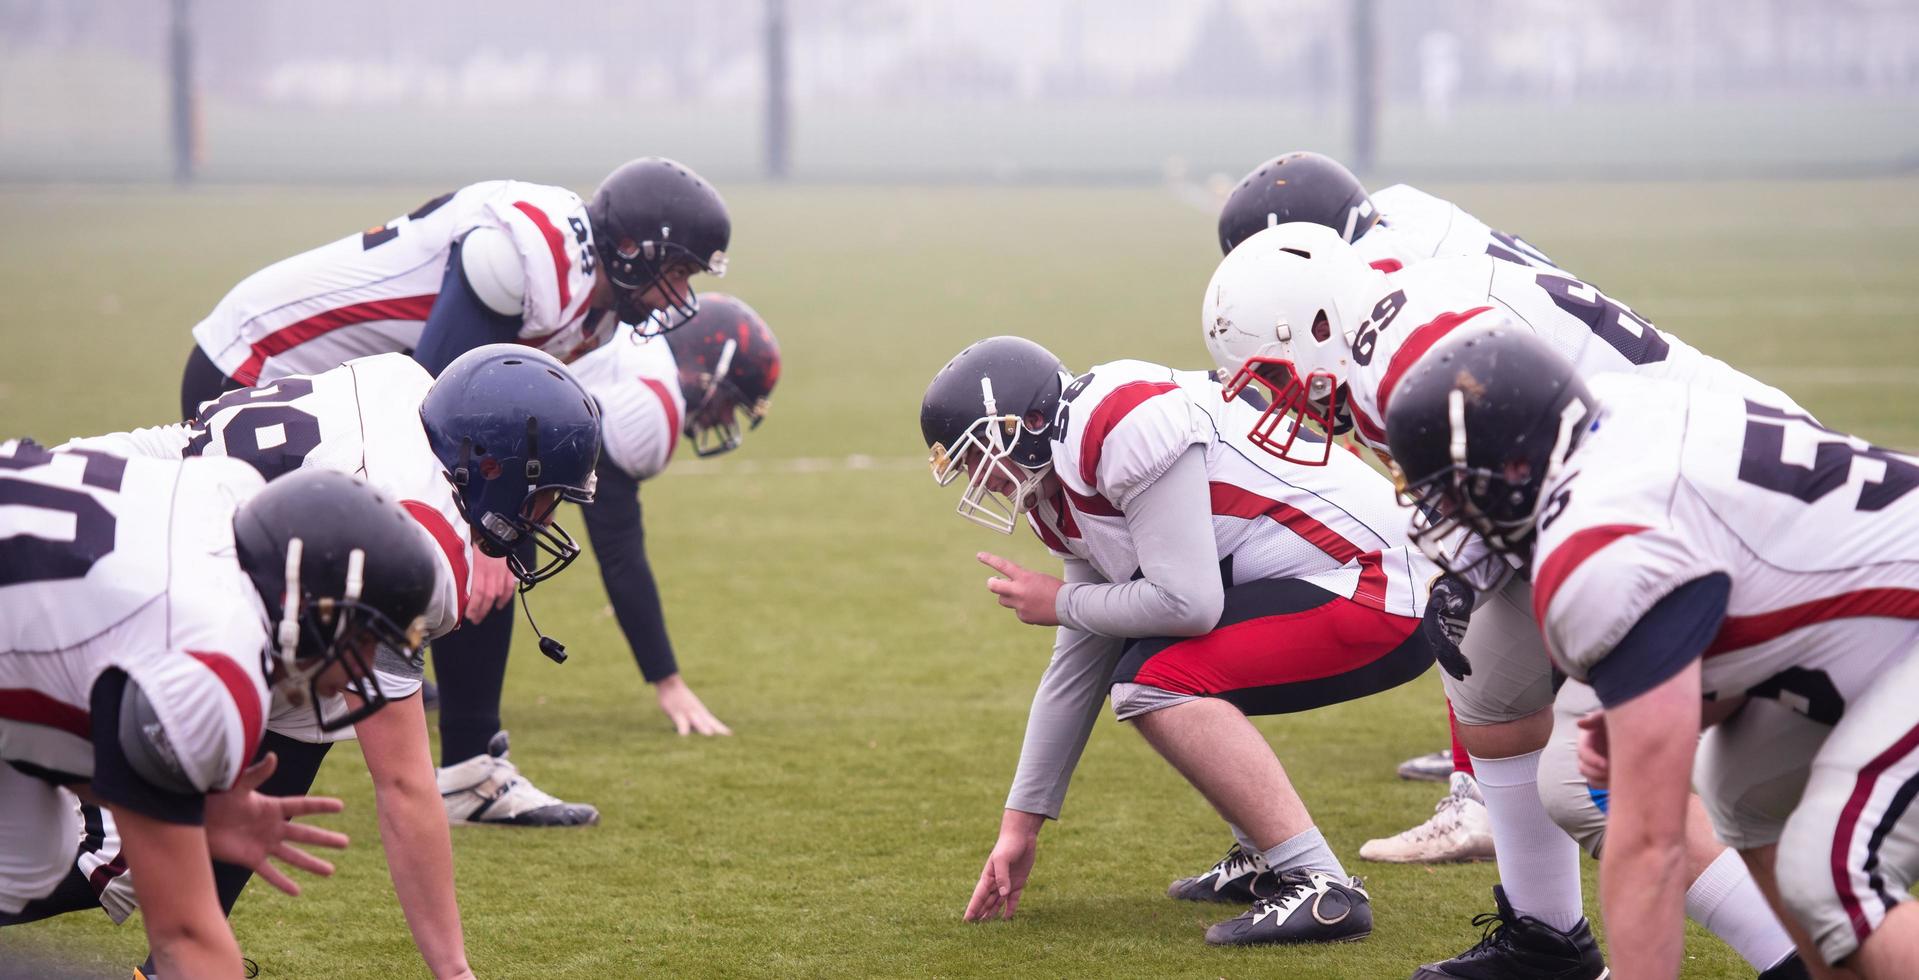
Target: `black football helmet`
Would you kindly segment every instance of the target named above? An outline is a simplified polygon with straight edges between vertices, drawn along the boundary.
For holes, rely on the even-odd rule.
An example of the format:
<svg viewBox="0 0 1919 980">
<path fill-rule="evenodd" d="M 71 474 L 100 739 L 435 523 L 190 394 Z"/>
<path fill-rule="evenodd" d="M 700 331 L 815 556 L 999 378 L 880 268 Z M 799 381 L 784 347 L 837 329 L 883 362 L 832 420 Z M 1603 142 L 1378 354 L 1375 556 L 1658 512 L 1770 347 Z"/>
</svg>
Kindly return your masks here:
<svg viewBox="0 0 1919 980">
<path fill-rule="evenodd" d="M 662 157 L 645 157 L 623 164 L 602 181 L 586 207 L 601 269 L 616 288 L 616 313 L 646 335 L 672 330 L 698 312 L 698 299 L 689 286 L 683 293 L 673 286 L 666 273 L 673 267 L 688 267 L 717 277 L 726 274 L 731 216 L 716 189 L 688 168 Z M 657 285 L 666 293 L 668 308 L 655 308 L 639 298 Z"/>
<path fill-rule="evenodd" d="M 536 349 L 518 344 L 483 345 L 459 356 L 441 372 L 421 403 L 420 416 L 429 444 L 454 487 L 456 504 L 473 529 L 475 544 L 486 554 L 504 559 L 524 590 L 564 569 L 580 553 L 577 543 L 551 518 L 561 499 L 590 504 L 594 496 L 596 466 L 601 447 L 600 412 L 598 404 L 557 360 Z M 544 557 L 528 568 L 518 552 L 521 543 L 530 540 Z"/>
<path fill-rule="evenodd" d="M 232 523 L 238 562 L 260 594 L 267 612 L 270 639 L 264 655 L 266 673 L 276 691 L 295 704 L 310 703 L 321 730 L 330 732 L 358 722 L 384 706 L 387 698 L 373 677 L 374 661 L 383 655 L 421 662 L 422 620 L 436 589 L 436 559 L 429 539 L 399 505 L 356 477 L 323 469 L 301 469 L 275 479 L 237 509 Z M 319 676 L 336 662 L 347 665 L 348 689 L 364 703 L 336 717 L 327 716 L 316 686 Z"/>
<path fill-rule="evenodd" d="M 1316 223 L 1337 230 L 1348 243 L 1356 241 L 1377 223 L 1379 216 L 1360 180 L 1336 160 L 1318 153 L 1300 151 L 1280 155 L 1256 167 L 1231 192 L 1221 210 L 1217 226 L 1223 254 L 1229 254 L 1241 242 L 1269 226 L 1299 221 Z"/>
<path fill-rule="evenodd" d="M 779 343 L 760 316 L 744 302 L 724 294 L 708 294 L 701 303 L 699 311 L 683 325 L 665 335 L 678 367 L 679 383 L 687 406 L 682 431 L 700 457 L 717 455 L 736 449 L 743 440 L 742 417 L 747 429 L 757 428 L 770 408 L 770 396 L 781 372 Z"/>
<path fill-rule="evenodd" d="M 1052 468 L 1052 436 L 1062 393 L 1071 380 L 1058 358 L 1036 343 L 1019 337 L 999 336 L 977 342 L 960 352 L 935 375 L 923 397 L 920 415 L 922 434 L 931 452 L 929 461 L 936 484 L 946 487 L 964 470 L 970 475 L 956 511 L 964 518 L 1009 534 L 1016 528 L 1019 515 L 1037 504 L 1040 484 Z"/>
<path fill-rule="evenodd" d="M 1571 449 L 1594 415 L 1597 404 L 1571 364 L 1530 333 L 1503 326 L 1450 336 L 1426 353 L 1395 387 L 1385 414 L 1389 446 L 1406 485 L 1403 493 L 1413 507 L 1412 538 L 1437 564 L 1472 581 L 1486 580 L 1489 569 L 1459 558 L 1455 532 L 1462 526 L 1482 537 L 1494 552 L 1482 561 L 1488 565 L 1504 554 L 1522 563 L 1530 559 L 1541 492 L 1549 467 Z"/>
</svg>

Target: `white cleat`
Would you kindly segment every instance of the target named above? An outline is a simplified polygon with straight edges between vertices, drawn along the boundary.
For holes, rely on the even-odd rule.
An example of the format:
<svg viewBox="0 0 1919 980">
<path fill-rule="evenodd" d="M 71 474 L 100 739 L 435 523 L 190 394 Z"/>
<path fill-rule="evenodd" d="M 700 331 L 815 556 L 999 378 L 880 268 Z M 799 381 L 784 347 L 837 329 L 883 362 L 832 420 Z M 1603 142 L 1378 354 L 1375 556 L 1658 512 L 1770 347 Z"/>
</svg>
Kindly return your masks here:
<svg viewBox="0 0 1919 980">
<path fill-rule="evenodd" d="M 438 785 L 451 824 L 539 826 L 582 826 L 598 824 L 599 812 L 590 804 L 565 802 L 542 791 L 528 781 L 507 758 L 508 748 L 507 732 L 501 731 L 489 741 L 487 753 L 438 770 Z"/>
<path fill-rule="evenodd" d="M 1369 840 L 1358 851 L 1363 860 L 1387 863 L 1415 863 L 1424 864 L 1481 861 L 1494 859 L 1495 851 L 1489 816 L 1475 779 L 1468 773 L 1457 772 L 1452 775 L 1449 794 L 1436 805 L 1434 815 L 1427 821 L 1392 837 Z"/>
</svg>

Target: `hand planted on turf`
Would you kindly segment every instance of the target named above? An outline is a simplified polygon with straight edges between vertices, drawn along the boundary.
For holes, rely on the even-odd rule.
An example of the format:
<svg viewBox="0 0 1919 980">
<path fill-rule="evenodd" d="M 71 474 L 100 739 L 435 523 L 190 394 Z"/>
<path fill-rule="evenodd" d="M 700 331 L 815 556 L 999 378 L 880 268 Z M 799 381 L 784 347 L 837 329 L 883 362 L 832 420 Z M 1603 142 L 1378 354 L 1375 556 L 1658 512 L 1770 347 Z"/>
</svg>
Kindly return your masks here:
<svg viewBox="0 0 1919 980">
<path fill-rule="evenodd" d="M 1472 674 L 1470 662 L 1460 651 L 1460 645 L 1465 637 L 1476 597 L 1472 588 L 1459 576 L 1449 573 L 1440 576 L 1433 582 L 1420 628 L 1423 636 L 1434 649 L 1440 666 L 1457 681 Z"/>
<path fill-rule="evenodd" d="M 976 555 L 977 559 L 1006 577 L 992 577 L 987 580 L 987 588 L 997 596 L 1000 605 L 1013 610 L 1020 621 L 1033 625 L 1059 626 L 1055 601 L 1064 581 L 1054 576 L 1025 569 L 1011 561 L 982 551 Z"/>
<path fill-rule="evenodd" d="M 996 916 L 1004 920 L 1013 917 L 1036 857 L 1037 832 L 1026 832 L 1002 828 L 1000 836 L 986 862 L 963 916 L 965 922 L 982 921 Z"/>
<path fill-rule="evenodd" d="M 679 735 L 683 736 L 693 733 L 710 736 L 731 736 L 731 729 L 714 716 L 685 682 L 680 674 L 675 673 L 656 684 L 656 694 L 661 709 L 672 721 Z"/>
<path fill-rule="evenodd" d="M 476 547 L 471 552 L 471 573 L 469 577 L 469 591 L 465 614 L 467 621 L 477 624 L 494 611 L 507 605 L 512 601 L 517 583 L 507 566 L 506 559 L 487 556 Z"/>
<path fill-rule="evenodd" d="M 301 887 L 269 861 L 269 857 L 322 877 L 332 875 L 334 866 L 293 845 L 300 844 L 344 850 L 349 840 L 344 834 L 294 822 L 295 817 L 321 813 L 339 813 L 344 807 L 339 799 L 307 796 L 273 797 L 254 791 L 277 767 L 277 756 L 269 752 L 263 759 L 244 770 L 232 789 L 206 796 L 205 825 L 209 850 L 214 859 L 249 868 L 274 887 L 292 896 L 299 896 Z"/>
<path fill-rule="evenodd" d="M 1588 713 L 1576 722 L 1580 731 L 1577 756 L 1580 774 L 1595 788 L 1606 788 L 1609 781 L 1609 745 L 1604 709 L 1599 709 Z"/>
</svg>

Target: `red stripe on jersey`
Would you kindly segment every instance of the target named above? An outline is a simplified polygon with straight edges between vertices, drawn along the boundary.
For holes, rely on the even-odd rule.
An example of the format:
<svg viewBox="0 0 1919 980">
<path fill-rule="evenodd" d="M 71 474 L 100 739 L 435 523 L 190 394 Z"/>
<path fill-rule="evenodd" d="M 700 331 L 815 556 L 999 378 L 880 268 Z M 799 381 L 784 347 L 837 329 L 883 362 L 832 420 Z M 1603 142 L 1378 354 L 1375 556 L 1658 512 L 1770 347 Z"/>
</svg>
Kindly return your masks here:
<svg viewBox="0 0 1919 980">
<path fill-rule="evenodd" d="M 469 572 L 466 559 L 467 549 L 458 534 L 439 511 L 421 501 L 401 500 L 401 505 L 414 520 L 430 533 L 443 552 L 453 573 L 457 599 L 456 622 L 464 610 L 468 599 L 467 585 Z"/>
<path fill-rule="evenodd" d="M 528 202 L 518 201 L 513 206 L 527 216 L 541 232 L 552 254 L 560 300 L 558 312 L 563 313 L 570 303 L 570 290 L 568 284 L 568 274 L 572 263 L 566 249 L 565 239 L 543 211 Z"/>
<path fill-rule="evenodd" d="M 86 710 L 57 700 L 36 690 L 26 689 L 0 688 L 0 718 L 56 729 L 85 740 L 91 740 L 90 713 Z"/>
<path fill-rule="evenodd" d="M 378 321 L 424 321 L 431 312 L 437 293 L 418 296 L 375 300 L 327 310 L 276 330 L 251 345 L 251 354 L 231 376 L 246 387 L 258 384 L 260 370 L 265 360 L 333 331 L 347 326 Z"/>
<path fill-rule="evenodd" d="M 1387 445 L 1386 434 L 1381 426 L 1359 409 L 1357 405 L 1349 402 L 1347 407 L 1362 438 L 1376 447 Z"/>
<path fill-rule="evenodd" d="M 1116 517 L 1123 516 L 1121 511 L 1099 494 L 1081 495 L 1062 484 L 1062 490 L 1075 508 L 1090 516 Z"/>
<path fill-rule="evenodd" d="M 1340 563 L 1350 562 L 1363 556 L 1360 549 L 1331 528 L 1299 509 L 1226 483 L 1214 482 L 1209 485 L 1213 515 L 1250 519 L 1266 517 L 1285 526 Z"/>
<path fill-rule="evenodd" d="M 1853 790 L 1841 812 L 1830 856 L 1830 867 L 1836 891 L 1847 914 L 1858 942 L 1863 943 L 1872 930 L 1852 886 L 1849 860 L 1854 831 L 1880 777 L 1886 770 L 1919 747 L 1919 727 L 1914 727 L 1884 752 L 1870 761 L 1860 770 Z"/>
<path fill-rule="evenodd" d="M 262 732 L 263 710 L 256 691 L 244 668 L 232 658 L 223 654 L 187 651 L 188 655 L 207 666 L 225 686 L 240 716 L 244 738 L 240 769 L 244 768 L 246 760 L 251 760 L 258 749 Z"/>
<path fill-rule="evenodd" d="M 1648 530 L 1647 526 L 1616 524 L 1589 527 L 1577 531 L 1556 547 L 1534 575 L 1534 609 L 1536 622 L 1543 627 L 1547 619 L 1547 612 L 1553 596 L 1566 579 L 1590 556 L 1620 538 Z"/>
<path fill-rule="evenodd" d="M 1397 383 L 1422 355 L 1446 335 L 1475 316 L 1491 309 L 1488 305 L 1465 311 L 1446 313 L 1415 329 L 1390 359 L 1387 369 L 1379 385 L 1375 402 L 1382 421 L 1386 416 L 1391 392 Z"/>
<path fill-rule="evenodd" d="M 1403 263 L 1397 259 L 1387 258 L 1374 261 L 1370 263 L 1371 267 L 1387 274 L 1395 273 L 1403 269 Z"/>
<path fill-rule="evenodd" d="M 124 851 L 115 854 L 111 860 L 98 866 L 88 877 L 88 882 L 96 896 L 102 895 L 112 880 L 128 871 Z"/>
<path fill-rule="evenodd" d="M 1054 551 L 1063 554 L 1070 553 L 1059 536 L 1046 526 L 1045 522 L 1039 518 L 1037 512 L 1028 512 L 1028 523 L 1045 546 Z"/>
<path fill-rule="evenodd" d="M 1879 617 L 1902 619 L 1919 619 L 1919 591 L 1893 588 L 1877 588 L 1849 592 L 1763 613 L 1726 617 L 1704 656 L 1709 657 L 1765 643 L 1798 629 L 1842 618 Z"/>
<path fill-rule="evenodd" d="M 1089 485 L 1096 485 L 1096 474 L 1105 439 L 1127 414 L 1147 399 L 1177 389 L 1176 383 L 1136 381 L 1119 386 L 1107 395 L 1092 412 L 1081 437 L 1080 467 L 1082 480 Z"/>
<path fill-rule="evenodd" d="M 655 379 L 642 377 L 638 378 L 659 400 L 666 415 L 668 425 L 666 461 L 670 461 L 680 436 L 681 426 L 680 417 L 670 393 L 662 383 Z"/>
<path fill-rule="evenodd" d="M 1380 552 L 1373 552 L 1359 557 L 1361 572 L 1352 598 L 1356 602 L 1381 611 L 1385 610 L 1389 579 L 1383 567 L 1383 560 Z"/>
</svg>

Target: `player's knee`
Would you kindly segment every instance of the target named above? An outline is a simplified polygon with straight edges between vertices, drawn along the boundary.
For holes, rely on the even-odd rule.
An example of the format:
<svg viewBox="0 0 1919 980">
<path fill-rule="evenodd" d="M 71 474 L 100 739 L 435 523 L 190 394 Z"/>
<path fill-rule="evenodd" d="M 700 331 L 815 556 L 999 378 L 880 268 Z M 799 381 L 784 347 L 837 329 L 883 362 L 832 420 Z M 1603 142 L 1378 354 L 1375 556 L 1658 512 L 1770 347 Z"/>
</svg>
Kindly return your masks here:
<svg viewBox="0 0 1919 980">
<path fill-rule="evenodd" d="M 1601 808 L 1606 790 L 1595 790 L 1582 779 L 1565 779 L 1552 772 L 1542 760 L 1538 790 L 1543 805 L 1552 821 L 1576 841 L 1585 853 L 1597 858 L 1603 845 L 1607 814 Z"/>
</svg>

